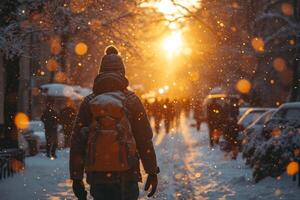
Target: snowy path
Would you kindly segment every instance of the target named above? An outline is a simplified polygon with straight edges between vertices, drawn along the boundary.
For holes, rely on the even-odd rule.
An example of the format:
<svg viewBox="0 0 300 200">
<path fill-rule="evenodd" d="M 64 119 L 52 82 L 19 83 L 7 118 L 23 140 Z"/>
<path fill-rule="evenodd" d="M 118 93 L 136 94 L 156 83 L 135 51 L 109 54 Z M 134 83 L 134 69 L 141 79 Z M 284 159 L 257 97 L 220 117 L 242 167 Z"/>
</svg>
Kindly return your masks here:
<svg viewBox="0 0 300 200">
<path fill-rule="evenodd" d="M 180 122 L 178 129 L 167 135 L 162 132 L 154 137 L 154 142 L 161 171 L 159 178 L 160 183 L 155 199 L 213 199 L 236 199 L 241 200 L 246 199 L 253 200 L 266 199 L 270 200 L 277 199 L 296 200 L 300 195 L 300 189 L 292 182 L 290 177 L 283 176 L 279 180 L 268 178 L 257 184 L 251 183 L 251 170 L 246 167 L 241 159 L 234 161 L 229 160 L 225 158 L 223 153 L 217 149 L 213 150 L 208 148 L 207 128 L 203 123 L 200 134 L 190 126 L 191 121 L 182 116 Z M 68 151 L 60 151 L 58 155 L 59 159 L 52 161 L 48 159 L 41 154 L 35 157 L 27 158 L 26 163 L 26 170 L 10 179 L 0 182 L 0 199 L 11 200 L 20 200 L 18 199 L 31 200 L 40 199 L 45 200 L 74 199 L 71 190 L 71 183 L 68 179 Z M 141 199 L 147 199 L 141 189 Z"/>
</svg>

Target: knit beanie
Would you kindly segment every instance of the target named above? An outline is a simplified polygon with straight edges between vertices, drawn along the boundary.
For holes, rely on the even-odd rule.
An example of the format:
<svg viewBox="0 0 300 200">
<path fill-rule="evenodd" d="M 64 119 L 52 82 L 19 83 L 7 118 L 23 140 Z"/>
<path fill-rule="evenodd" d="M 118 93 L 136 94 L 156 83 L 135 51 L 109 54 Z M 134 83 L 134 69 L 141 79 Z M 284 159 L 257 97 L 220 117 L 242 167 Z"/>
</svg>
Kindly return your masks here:
<svg viewBox="0 0 300 200">
<path fill-rule="evenodd" d="M 100 73 L 113 72 L 117 72 L 123 74 L 121 75 L 125 75 L 125 67 L 121 57 L 116 47 L 112 46 L 108 46 L 105 51 L 105 55 L 103 57 L 101 61 L 99 72 L 100 75 Z"/>
</svg>

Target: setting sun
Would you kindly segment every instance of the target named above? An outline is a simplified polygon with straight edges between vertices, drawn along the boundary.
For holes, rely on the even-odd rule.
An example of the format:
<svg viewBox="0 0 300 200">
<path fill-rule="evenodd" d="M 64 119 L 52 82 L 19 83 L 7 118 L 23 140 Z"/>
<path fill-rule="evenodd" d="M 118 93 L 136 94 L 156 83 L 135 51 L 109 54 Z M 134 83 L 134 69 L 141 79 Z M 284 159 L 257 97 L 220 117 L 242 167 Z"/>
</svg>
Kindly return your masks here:
<svg viewBox="0 0 300 200">
<path fill-rule="evenodd" d="M 174 57 L 172 56 L 177 55 L 181 52 L 183 43 L 182 38 L 182 37 L 181 33 L 177 31 L 178 32 L 172 32 L 172 34 L 171 35 L 164 39 L 163 43 L 163 47 L 169 57 Z"/>
</svg>

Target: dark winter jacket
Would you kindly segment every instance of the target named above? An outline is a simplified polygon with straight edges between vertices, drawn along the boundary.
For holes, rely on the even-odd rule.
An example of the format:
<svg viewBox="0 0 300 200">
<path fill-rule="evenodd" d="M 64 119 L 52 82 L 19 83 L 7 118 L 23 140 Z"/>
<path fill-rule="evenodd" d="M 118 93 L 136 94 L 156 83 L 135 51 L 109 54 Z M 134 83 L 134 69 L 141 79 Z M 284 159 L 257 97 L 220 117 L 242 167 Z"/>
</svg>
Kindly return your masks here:
<svg viewBox="0 0 300 200">
<path fill-rule="evenodd" d="M 41 117 L 41 120 L 44 124 L 46 133 L 46 135 L 48 131 L 52 132 L 54 131 L 56 133 L 58 125 L 59 117 L 57 112 L 50 107 L 48 106 L 45 110 Z"/>
<path fill-rule="evenodd" d="M 85 98 L 81 105 L 74 125 L 70 156 L 70 175 L 73 180 L 77 179 L 81 180 L 83 178 L 86 147 L 85 136 L 80 131 L 82 127 L 89 127 L 91 120 L 91 114 L 89 111 L 89 101 L 97 95 L 107 92 L 115 91 L 117 90 L 124 91 L 126 98 L 125 105 L 129 111 L 129 118 L 132 128 L 133 134 L 135 138 L 139 157 L 141 160 L 145 170 L 149 175 L 157 172 L 157 166 L 156 157 L 152 141 L 153 134 L 144 108 L 139 98 L 132 92 L 126 89 L 128 85 L 128 81 L 124 76 L 114 73 L 102 73 L 97 76 L 94 82 L 93 93 Z M 139 161 L 133 168 L 126 172 L 120 173 L 122 172 L 107 173 L 99 172 L 87 173 L 87 182 L 90 184 L 106 183 L 119 181 L 123 177 L 128 181 L 141 181 Z"/>
<path fill-rule="evenodd" d="M 73 125 L 76 115 L 76 110 L 71 107 L 66 107 L 64 108 L 60 111 L 60 120 L 59 120 L 65 130 L 69 130 L 70 128 L 70 132 L 73 127 Z"/>
</svg>

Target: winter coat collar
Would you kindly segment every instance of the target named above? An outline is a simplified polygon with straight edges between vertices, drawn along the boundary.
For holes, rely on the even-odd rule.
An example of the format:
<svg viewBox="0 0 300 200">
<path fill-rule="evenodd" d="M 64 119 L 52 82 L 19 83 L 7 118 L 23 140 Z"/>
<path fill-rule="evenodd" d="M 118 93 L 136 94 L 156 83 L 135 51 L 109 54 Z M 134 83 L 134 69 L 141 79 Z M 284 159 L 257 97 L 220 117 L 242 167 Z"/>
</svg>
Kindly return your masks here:
<svg viewBox="0 0 300 200">
<path fill-rule="evenodd" d="M 115 73 L 114 72 L 110 73 L 102 73 L 98 74 L 94 81 L 93 89 L 93 93 L 97 95 L 107 92 L 116 91 L 123 91 L 127 88 L 129 83 L 127 78 L 123 75 L 119 73 Z"/>
</svg>

